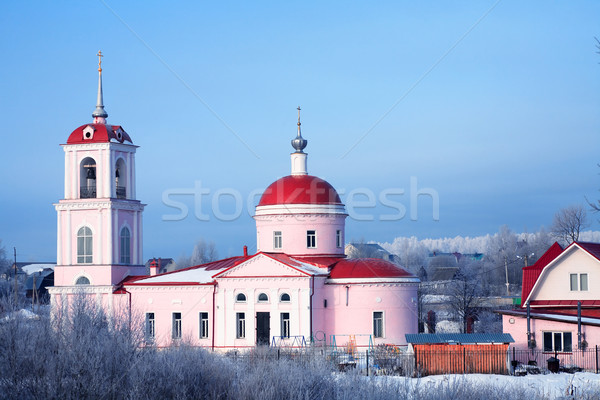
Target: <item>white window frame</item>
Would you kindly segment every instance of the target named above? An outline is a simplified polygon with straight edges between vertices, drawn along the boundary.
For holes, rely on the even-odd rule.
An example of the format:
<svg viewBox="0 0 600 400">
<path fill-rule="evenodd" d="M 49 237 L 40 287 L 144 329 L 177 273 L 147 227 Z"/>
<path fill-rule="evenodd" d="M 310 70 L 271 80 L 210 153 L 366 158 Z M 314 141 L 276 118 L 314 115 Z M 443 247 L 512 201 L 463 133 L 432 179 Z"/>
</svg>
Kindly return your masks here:
<svg viewBox="0 0 600 400">
<path fill-rule="evenodd" d="M 547 353 L 552 353 L 556 352 L 565 353 L 573 353 L 573 333 L 570 331 L 542 331 L 542 341 L 543 339 L 542 347 L 543 351 Z M 565 349 L 565 335 L 568 335 L 570 338 L 570 344 L 569 349 Z M 551 348 L 548 348 L 546 340 L 548 335 L 550 335 L 552 341 Z M 560 338 L 560 349 L 557 348 L 557 338 Z"/>
<path fill-rule="evenodd" d="M 239 312 L 237 313 L 236 314 L 236 338 L 239 339 L 244 339 L 246 336 L 246 326 L 245 313 L 243 312 Z"/>
<path fill-rule="evenodd" d="M 383 338 L 385 337 L 384 320 L 384 312 L 382 311 L 373 311 L 373 337 L 376 338 Z"/>
<path fill-rule="evenodd" d="M 145 339 L 148 341 L 153 341 L 155 337 L 156 327 L 155 313 L 153 312 L 147 312 L 145 316 L 146 317 L 145 324 Z"/>
<path fill-rule="evenodd" d="M 290 321 L 290 313 L 288 312 L 282 312 L 280 315 L 281 327 L 280 335 L 284 338 L 288 338 L 291 336 Z"/>
<path fill-rule="evenodd" d="M 76 240 L 77 242 L 77 264 L 93 264 L 93 232 L 89 226 L 82 226 L 77 232 Z"/>
<path fill-rule="evenodd" d="M 199 335 L 200 339 L 204 339 L 209 338 L 209 316 L 208 312 L 200 312 L 199 315 Z"/>
<path fill-rule="evenodd" d="M 307 243 L 306 244 L 308 249 L 315 248 L 317 248 L 317 231 L 315 230 L 307 230 L 306 239 Z"/>
<path fill-rule="evenodd" d="M 273 234 L 273 248 L 276 249 L 281 249 L 282 247 L 282 231 L 274 231 Z"/>
<path fill-rule="evenodd" d="M 182 313 L 180 312 L 173 312 L 172 315 L 172 339 L 177 340 L 181 339 L 182 337 Z"/>
<path fill-rule="evenodd" d="M 570 273 L 569 277 L 570 291 L 589 291 L 589 280 L 588 273 Z M 583 288 L 585 285 L 585 289 Z"/>
</svg>

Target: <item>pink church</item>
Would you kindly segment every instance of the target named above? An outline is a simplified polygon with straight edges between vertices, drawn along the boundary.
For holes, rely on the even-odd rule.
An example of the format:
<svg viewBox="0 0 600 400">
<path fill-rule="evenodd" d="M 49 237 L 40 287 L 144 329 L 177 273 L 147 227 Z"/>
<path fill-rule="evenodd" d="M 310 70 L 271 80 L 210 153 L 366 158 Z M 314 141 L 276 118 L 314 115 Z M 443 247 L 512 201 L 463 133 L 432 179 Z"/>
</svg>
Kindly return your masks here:
<svg viewBox="0 0 600 400">
<path fill-rule="evenodd" d="M 137 148 L 121 126 L 107 124 L 102 95 L 102 70 L 99 66 L 98 100 L 92 123 L 83 125 L 74 130 L 62 146 L 65 152 L 64 198 L 57 203 L 57 265 L 55 269 L 55 286 L 49 289 L 54 312 L 66 307 L 74 293 L 84 293 L 106 309 L 109 315 L 128 314 L 138 315 L 145 319 L 146 339 L 161 347 L 183 340 L 188 344 L 215 349 L 248 348 L 260 344 L 289 345 L 353 343 L 360 347 L 382 344 L 406 345 L 405 333 L 417 333 L 417 299 L 419 279 L 392 263 L 377 259 L 347 259 L 344 252 L 346 210 L 337 192 L 328 182 L 307 173 L 307 142 L 301 135 L 299 116 L 297 135 L 292 141 L 291 174 L 275 181 L 265 190 L 255 211 L 257 252 L 229 258 L 160 275 L 153 264 L 148 276 L 142 258 L 142 214 L 144 206 L 135 197 L 135 155 Z"/>
</svg>

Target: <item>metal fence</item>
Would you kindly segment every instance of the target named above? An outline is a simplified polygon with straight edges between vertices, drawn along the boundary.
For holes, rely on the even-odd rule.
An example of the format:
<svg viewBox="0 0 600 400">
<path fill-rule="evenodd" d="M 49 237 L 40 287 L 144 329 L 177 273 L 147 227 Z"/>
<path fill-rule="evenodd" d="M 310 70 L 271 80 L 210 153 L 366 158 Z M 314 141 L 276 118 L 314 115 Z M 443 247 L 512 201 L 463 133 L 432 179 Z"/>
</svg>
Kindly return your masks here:
<svg viewBox="0 0 600 400">
<path fill-rule="evenodd" d="M 598 346 L 582 350 L 577 350 L 565 353 L 559 352 L 547 352 L 539 350 L 518 350 L 512 347 L 509 351 L 511 365 L 513 369 L 519 365 L 535 366 L 544 369 L 548 368 L 548 360 L 552 358 L 557 359 L 559 364 L 559 370 L 571 372 L 582 371 L 599 373 L 599 360 L 600 352 Z"/>
</svg>

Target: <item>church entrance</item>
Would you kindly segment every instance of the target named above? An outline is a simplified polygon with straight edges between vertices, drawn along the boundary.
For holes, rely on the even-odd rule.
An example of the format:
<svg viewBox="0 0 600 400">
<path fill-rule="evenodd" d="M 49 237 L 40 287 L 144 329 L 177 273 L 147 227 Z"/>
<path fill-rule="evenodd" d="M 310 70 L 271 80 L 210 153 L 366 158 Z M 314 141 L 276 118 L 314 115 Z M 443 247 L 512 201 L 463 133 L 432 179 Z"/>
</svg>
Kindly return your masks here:
<svg viewBox="0 0 600 400">
<path fill-rule="evenodd" d="M 270 341 L 269 342 L 270 336 L 270 312 L 256 312 L 256 331 L 257 345 L 269 345 Z"/>
</svg>

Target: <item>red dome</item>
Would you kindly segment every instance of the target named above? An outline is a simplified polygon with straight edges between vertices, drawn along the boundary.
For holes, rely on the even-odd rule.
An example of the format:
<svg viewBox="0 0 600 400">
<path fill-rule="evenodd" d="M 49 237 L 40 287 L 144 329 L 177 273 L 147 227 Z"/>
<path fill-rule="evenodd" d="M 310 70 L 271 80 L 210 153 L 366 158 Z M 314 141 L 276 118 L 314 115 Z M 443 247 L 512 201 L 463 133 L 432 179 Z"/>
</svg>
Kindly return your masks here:
<svg viewBox="0 0 600 400">
<path fill-rule="evenodd" d="M 121 126 L 96 123 L 82 125 L 75 129 L 70 135 L 67 141 L 67 144 L 98 143 L 106 143 L 113 139 L 121 143 L 125 141 L 132 143 L 131 137 L 127 134 Z"/>
<path fill-rule="evenodd" d="M 414 278 L 414 275 L 392 263 L 384 260 L 378 259 L 368 258 L 366 259 L 347 259 L 341 260 L 334 264 L 330 272 L 330 278 L 333 279 L 356 278 Z"/>
<path fill-rule="evenodd" d="M 259 206 L 287 204 L 342 204 L 339 196 L 334 187 L 324 180 L 314 176 L 306 175 L 290 175 L 277 180 L 268 187 L 263 194 L 258 205 Z"/>
</svg>

